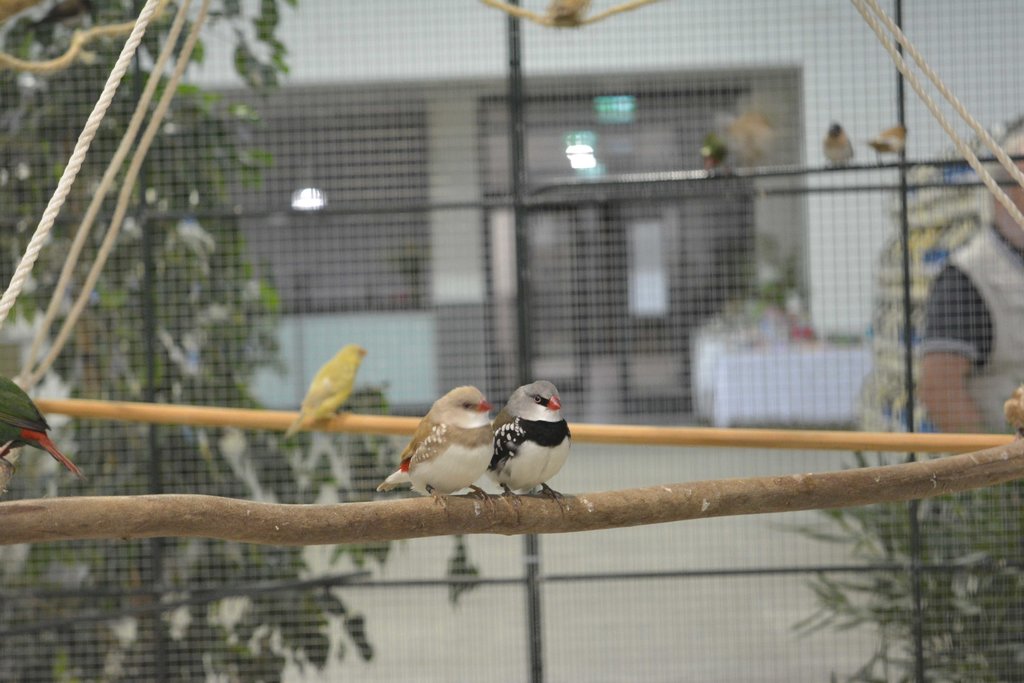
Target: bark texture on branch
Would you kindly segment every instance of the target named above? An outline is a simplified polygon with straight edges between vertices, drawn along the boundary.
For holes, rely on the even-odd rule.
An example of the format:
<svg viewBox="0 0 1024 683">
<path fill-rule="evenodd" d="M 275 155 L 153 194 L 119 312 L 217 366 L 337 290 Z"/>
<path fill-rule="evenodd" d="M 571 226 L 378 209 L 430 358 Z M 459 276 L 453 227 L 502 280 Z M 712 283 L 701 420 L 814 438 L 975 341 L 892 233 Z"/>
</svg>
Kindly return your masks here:
<svg viewBox="0 0 1024 683">
<path fill-rule="evenodd" d="M 0 458 L 0 497 L 6 492 L 10 480 L 13 476 L 15 469 L 13 465 L 5 459 Z"/>
<path fill-rule="evenodd" d="M 452 534 L 495 534 L 558 533 L 597 530 L 713 517 L 847 507 L 938 496 L 1024 478 L 1024 439 L 1005 446 L 946 458 L 897 465 L 819 473 L 690 482 L 633 489 L 566 496 L 561 505 L 544 497 L 523 496 L 519 509 L 499 497 L 484 502 L 467 496 L 450 497 L 446 509 L 427 498 L 330 505 L 284 505 L 198 495 L 169 495 L 43 499 L 0 503 L 0 544 L 103 538 L 204 537 L 270 545 L 315 545 L 403 539 Z"/>
</svg>

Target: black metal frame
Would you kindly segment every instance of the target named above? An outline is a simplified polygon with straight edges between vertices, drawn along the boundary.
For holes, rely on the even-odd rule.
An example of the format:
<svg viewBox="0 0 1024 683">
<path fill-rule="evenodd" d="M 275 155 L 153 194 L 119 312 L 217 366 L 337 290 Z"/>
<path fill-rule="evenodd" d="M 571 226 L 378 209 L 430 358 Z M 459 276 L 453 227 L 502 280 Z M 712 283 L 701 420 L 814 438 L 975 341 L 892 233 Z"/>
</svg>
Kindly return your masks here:
<svg viewBox="0 0 1024 683">
<path fill-rule="evenodd" d="M 898 172 L 898 182 L 857 185 L 832 188 L 786 188 L 766 190 L 767 194 L 804 194 L 812 192 L 896 191 L 900 197 L 900 232 L 903 248 L 902 268 L 905 340 L 911 338 L 910 266 L 908 244 L 907 195 L 912 189 L 944 185 L 908 183 L 907 168 L 919 165 L 961 165 L 962 161 L 943 159 L 909 162 L 902 153 L 898 162 L 829 167 L 767 167 L 723 173 L 692 171 L 608 176 L 599 180 L 577 179 L 530 188 L 526 171 L 522 51 L 519 20 L 510 17 L 507 24 L 508 56 L 507 92 L 510 111 L 511 194 L 481 201 L 434 204 L 419 202 L 334 206 L 326 207 L 324 214 L 350 214 L 416 212 L 446 208 L 510 207 L 515 215 L 518 300 L 518 377 L 522 384 L 532 379 L 531 320 L 525 303 L 529 300 L 529 268 L 521 259 L 527 248 L 526 221 L 530 209 L 544 206 L 599 202 L 614 196 L 617 189 L 628 188 L 631 198 L 655 197 L 668 190 L 676 200 L 681 188 L 746 179 L 891 169 Z M 915 681 L 926 681 L 923 648 L 923 615 L 921 584 L 924 573 L 963 571 L 962 565 L 932 565 L 921 562 L 916 500 L 908 504 L 913 552 L 909 564 L 799 566 L 586 574 L 542 574 L 537 536 L 524 536 L 522 577 L 426 580 L 362 581 L 366 573 L 244 588 L 207 591 L 173 602 L 158 602 L 167 593 L 162 584 L 163 539 L 151 539 L 148 584 L 153 587 L 144 591 L 73 592 L 76 599 L 125 598 L 142 593 L 158 600 L 147 606 L 127 612 L 80 615 L 74 619 L 25 624 L 0 633 L 0 637 L 72 627 L 79 623 L 118 619 L 129 614 L 149 617 L 155 636 L 155 673 L 159 680 L 167 680 L 167 634 L 158 615 L 186 604 L 202 604 L 230 596 L 253 592 L 315 590 L 343 584 L 348 590 L 441 587 L 462 583 L 478 585 L 522 585 L 526 598 L 530 680 L 534 683 L 544 681 L 544 669 L 541 591 L 544 583 L 589 581 L 676 580 L 699 577 L 737 577 L 783 575 L 812 575 L 826 573 L 909 572 L 913 578 Z M 154 212 L 138 219 L 143 226 L 147 340 L 146 353 L 152 369 L 156 355 L 155 318 L 154 245 L 146 222 L 172 216 Z M 150 492 L 162 493 L 158 433 L 155 425 L 150 430 Z M 914 431 L 912 366 L 914 354 L 908 342 L 905 355 L 905 381 L 909 397 L 906 430 Z M 0 590 L 0 600 L 63 598 L 59 590 L 4 595 Z M 896 87 L 898 122 L 904 123 L 905 97 L 903 78 L 897 72 Z M 246 215 L 235 211 L 193 212 L 200 218 Z M 147 399 L 153 399 L 154 378 L 151 370 L 147 379 Z M 902 1 L 895 0 L 895 21 L 902 26 Z"/>
</svg>

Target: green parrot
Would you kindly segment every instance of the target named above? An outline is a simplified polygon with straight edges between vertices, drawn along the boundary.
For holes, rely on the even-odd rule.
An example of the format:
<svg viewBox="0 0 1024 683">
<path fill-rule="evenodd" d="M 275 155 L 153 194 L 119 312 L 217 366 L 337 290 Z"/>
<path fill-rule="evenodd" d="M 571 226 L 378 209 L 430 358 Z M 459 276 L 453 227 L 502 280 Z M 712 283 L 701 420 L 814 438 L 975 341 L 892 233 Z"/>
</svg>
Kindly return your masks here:
<svg viewBox="0 0 1024 683">
<path fill-rule="evenodd" d="M 80 469 L 68 458 L 60 452 L 46 433 L 49 426 L 28 395 L 16 384 L 8 378 L 0 376 L 0 445 L 0 460 L 12 449 L 25 445 L 30 445 L 48 452 L 59 462 L 79 478 L 84 478 Z"/>
<path fill-rule="evenodd" d="M 352 392 L 356 374 L 367 351 L 357 344 L 349 344 L 344 347 L 329 361 L 322 366 L 313 378 L 302 404 L 299 417 L 293 422 L 284 435 L 285 440 L 313 422 L 329 418 L 336 413 Z"/>
<path fill-rule="evenodd" d="M 707 134 L 703 141 L 700 152 L 704 162 L 704 169 L 707 171 L 713 170 L 722 164 L 728 154 L 728 150 L 726 144 L 716 133 L 712 132 Z"/>
</svg>

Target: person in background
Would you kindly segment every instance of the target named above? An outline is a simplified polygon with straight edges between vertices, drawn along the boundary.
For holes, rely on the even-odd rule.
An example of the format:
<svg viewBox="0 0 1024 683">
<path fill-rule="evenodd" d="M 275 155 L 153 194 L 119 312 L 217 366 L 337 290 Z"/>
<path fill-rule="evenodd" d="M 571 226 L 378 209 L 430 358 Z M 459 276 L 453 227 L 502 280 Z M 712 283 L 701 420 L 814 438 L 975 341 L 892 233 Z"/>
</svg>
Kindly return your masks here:
<svg viewBox="0 0 1024 683">
<path fill-rule="evenodd" d="M 925 334 L 922 343 L 919 387 L 920 397 L 933 423 L 942 432 L 985 433 L 1009 431 L 1003 413 L 1003 403 L 1024 380 L 1024 231 L 1002 205 L 993 198 L 993 221 L 951 255 L 948 263 L 931 285 L 926 306 Z M 999 164 L 991 172 L 1014 203 L 1024 211 L 1024 190 L 1014 182 Z M 1002 145 L 1013 158 L 1024 153 L 1024 131 L 1016 131 Z"/>
</svg>

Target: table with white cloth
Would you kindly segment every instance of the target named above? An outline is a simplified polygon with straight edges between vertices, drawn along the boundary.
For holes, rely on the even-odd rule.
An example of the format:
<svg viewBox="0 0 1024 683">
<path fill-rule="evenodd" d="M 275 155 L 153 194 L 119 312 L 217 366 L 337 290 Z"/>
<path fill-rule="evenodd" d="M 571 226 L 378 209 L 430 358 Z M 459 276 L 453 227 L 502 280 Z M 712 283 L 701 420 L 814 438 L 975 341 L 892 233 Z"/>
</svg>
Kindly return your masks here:
<svg viewBox="0 0 1024 683">
<path fill-rule="evenodd" d="M 698 335 L 693 348 L 693 389 L 698 416 L 719 427 L 746 425 L 796 425 L 803 426 L 852 424 L 856 421 L 859 394 L 863 380 L 871 369 L 871 352 L 866 346 L 833 346 L 821 344 L 784 344 L 743 347 L 719 337 Z"/>
</svg>

